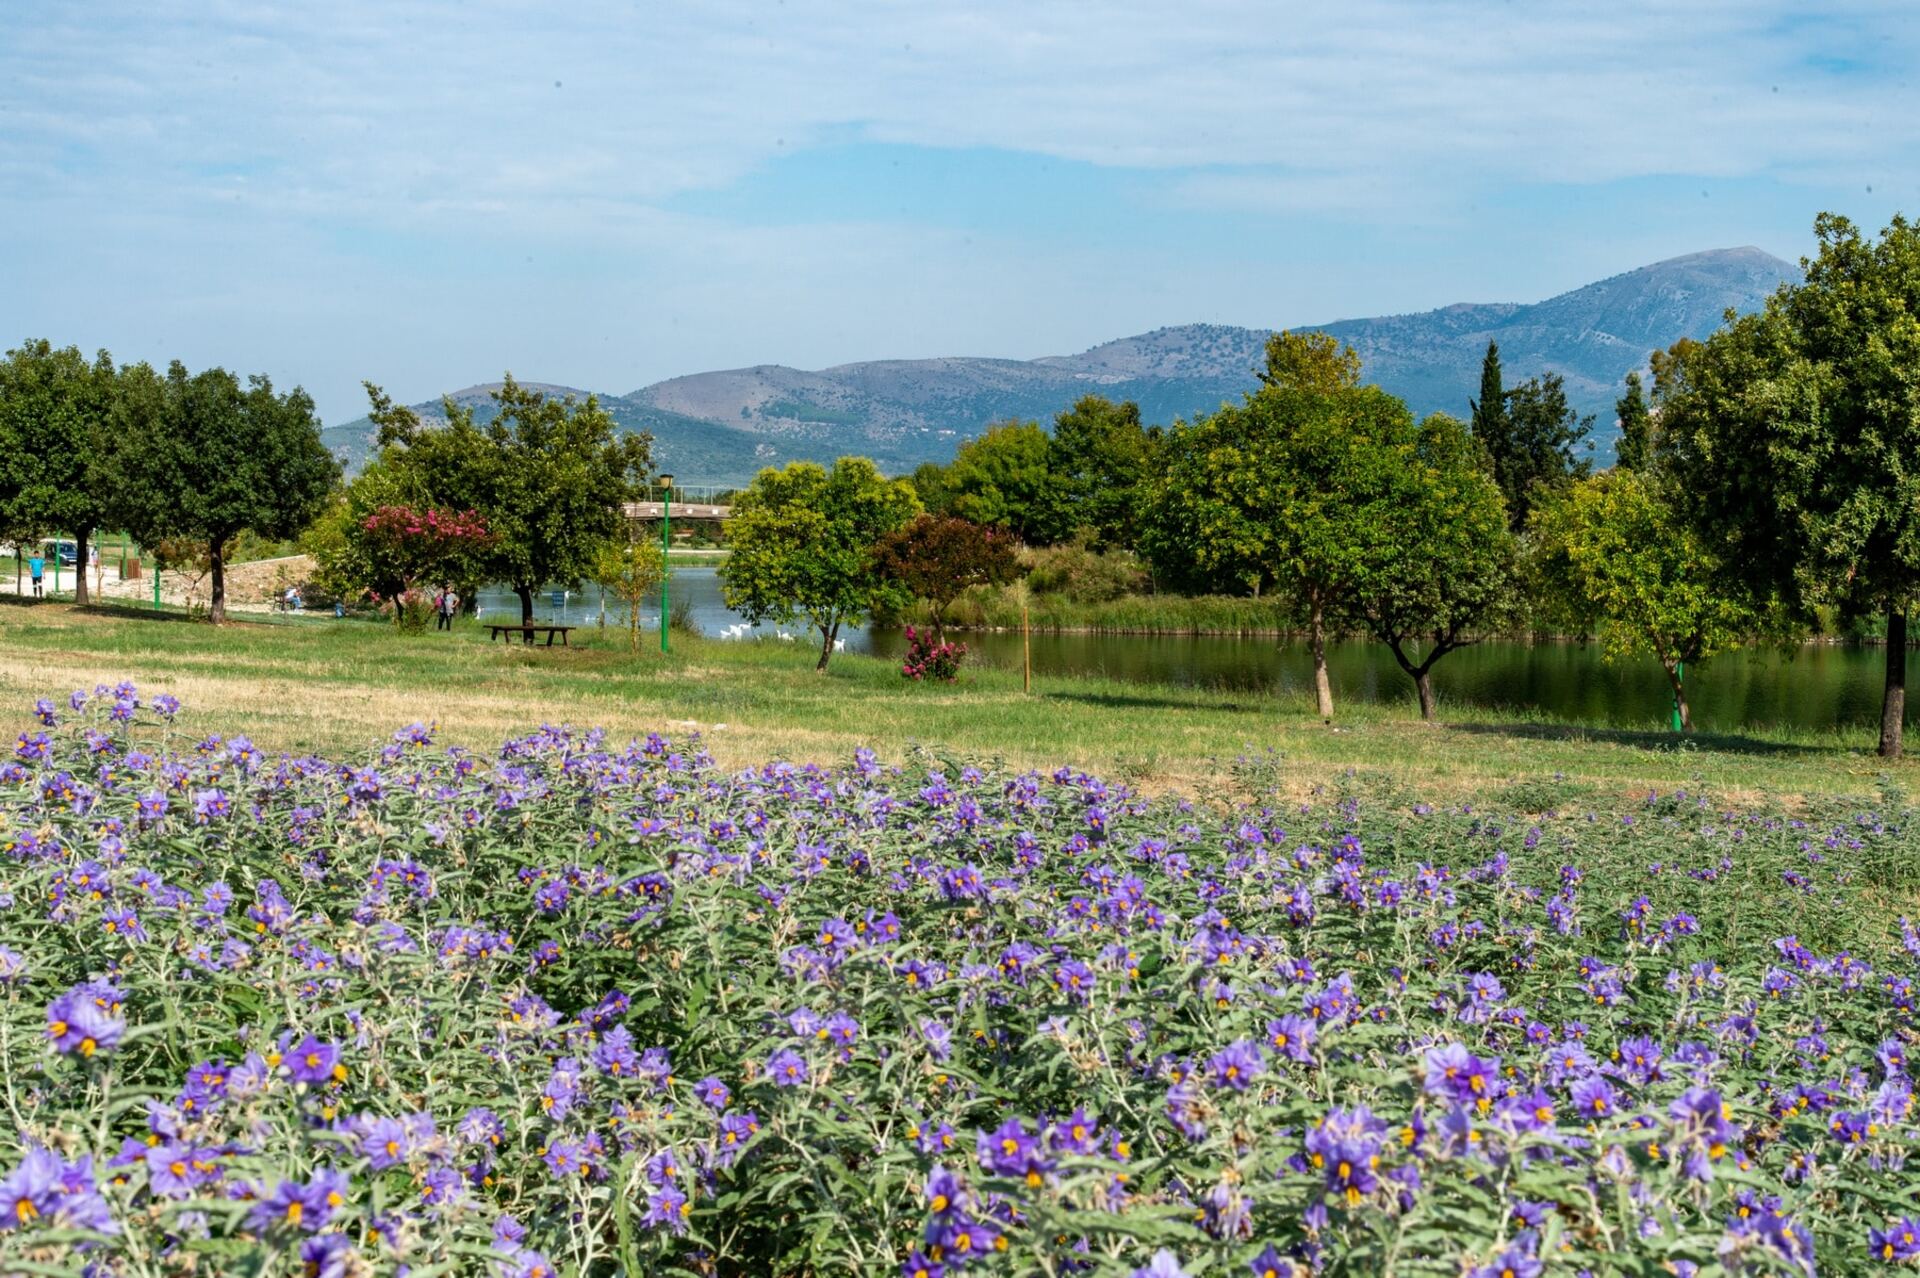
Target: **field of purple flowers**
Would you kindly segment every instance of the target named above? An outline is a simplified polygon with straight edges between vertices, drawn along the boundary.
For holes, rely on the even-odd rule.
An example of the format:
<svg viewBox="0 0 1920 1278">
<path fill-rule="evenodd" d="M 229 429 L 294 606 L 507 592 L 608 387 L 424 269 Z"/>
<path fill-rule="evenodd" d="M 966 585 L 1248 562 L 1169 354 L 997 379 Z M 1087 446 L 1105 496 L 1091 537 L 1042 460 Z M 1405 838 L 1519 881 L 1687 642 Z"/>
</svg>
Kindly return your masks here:
<svg viewBox="0 0 1920 1278">
<path fill-rule="evenodd" d="M 1526 817 L 1336 788 L 1307 805 L 1262 800 L 1259 763 L 1235 767 L 1210 805 L 1147 797 L 1074 771 L 1003 776 L 951 761 L 717 771 L 692 742 L 611 743 L 595 733 L 543 728 L 486 757 L 438 747 L 418 725 L 357 761 L 265 756 L 245 740 L 186 732 L 177 703 L 120 686 L 41 705 L 1 772 L 0 1273 L 590 1276 L 656 1274 L 1435 1275 L 1857 1273 L 1920 1263 L 1912 1065 L 1918 933 L 1897 917 L 1920 872 L 1897 794 L 1833 812 L 1731 813 L 1676 793 L 1621 810 Z"/>
</svg>

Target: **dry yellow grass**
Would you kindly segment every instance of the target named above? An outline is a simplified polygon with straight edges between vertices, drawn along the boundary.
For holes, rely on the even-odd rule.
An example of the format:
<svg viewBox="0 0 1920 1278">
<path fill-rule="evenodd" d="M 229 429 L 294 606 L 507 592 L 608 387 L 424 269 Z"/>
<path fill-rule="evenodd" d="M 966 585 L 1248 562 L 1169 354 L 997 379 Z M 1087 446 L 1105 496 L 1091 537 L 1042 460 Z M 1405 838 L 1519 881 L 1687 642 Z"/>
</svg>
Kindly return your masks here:
<svg viewBox="0 0 1920 1278">
<path fill-rule="evenodd" d="M 1914 765 L 1888 767 L 1853 741 L 1827 736 L 1674 739 L 1663 734 L 1588 729 L 1483 713 L 1425 725 L 1399 707 L 1353 706 L 1331 730 L 1296 705 L 1253 696 L 1083 680 L 1049 681 L 1024 696 L 1015 675 L 979 670 L 951 689 L 906 685 L 887 662 L 842 655 L 825 678 L 811 672 L 812 656 L 787 645 L 744 645 L 677 637 L 672 657 L 587 632 L 572 650 L 490 645 L 473 630 L 405 637 L 379 625 L 318 619 L 282 622 L 242 621 L 219 628 L 136 612 L 78 611 L 61 604 L 0 604 L 0 636 L 10 657 L 0 665 L 0 704 L 12 704 L 22 725 L 33 698 L 126 678 L 186 702 L 185 730 L 247 734 L 264 748 L 337 753 L 358 750 L 415 720 L 437 722 L 443 740 L 483 749 L 546 721 L 599 725 L 619 740 L 657 730 L 676 737 L 697 729 L 718 761 L 733 767 L 776 757 L 835 761 L 866 744 L 898 760 L 914 742 L 970 758 L 1000 758 L 1019 766 L 1078 766 L 1146 785 L 1204 795 L 1220 790 L 1227 762 L 1243 752 L 1276 752 L 1265 776 L 1285 790 L 1301 792 L 1354 771 L 1382 775 L 1432 796 L 1477 793 L 1521 779 L 1565 784 L 1601 800 L 1681 787 L 1705 788 L 1732 802 L 1871 789 L 1883 776 L 1906 784 Z"/>
</svg>

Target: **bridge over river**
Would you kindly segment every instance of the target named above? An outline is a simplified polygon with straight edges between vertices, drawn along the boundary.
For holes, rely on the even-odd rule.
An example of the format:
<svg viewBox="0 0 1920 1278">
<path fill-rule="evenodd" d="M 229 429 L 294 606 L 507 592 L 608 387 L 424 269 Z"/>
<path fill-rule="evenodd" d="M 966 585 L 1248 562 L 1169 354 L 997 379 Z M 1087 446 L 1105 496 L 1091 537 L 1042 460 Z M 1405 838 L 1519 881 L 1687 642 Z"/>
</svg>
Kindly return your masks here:
<svg viewBox="0 0 1920 1278">
<path fill-rule="evenodd" d="M 733 489 L 706 485 L 675 485 L 671 490 L 670 516 L 681 519 L 708 519 L 723 520 L 730 517 L 732 507 L 717 499 L 729 496 Z M 624 503 L 623 510 L 627 518 L 638 520 L 657 520 L 668 514 L 667 490 L 655 488 L 654 493 L 663 498 Z"/>
</svg>

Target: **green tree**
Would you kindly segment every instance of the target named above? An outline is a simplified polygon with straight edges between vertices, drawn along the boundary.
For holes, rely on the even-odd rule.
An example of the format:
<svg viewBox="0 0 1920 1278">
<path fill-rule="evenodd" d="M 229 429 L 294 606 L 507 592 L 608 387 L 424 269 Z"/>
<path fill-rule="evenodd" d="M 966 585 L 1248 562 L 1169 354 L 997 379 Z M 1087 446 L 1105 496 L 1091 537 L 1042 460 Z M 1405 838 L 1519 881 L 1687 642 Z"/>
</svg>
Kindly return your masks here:
<svg viewBox="0 0 1920 1278">
<path fill-rule="evenodd" d="M 1052 454 L 1049 436 L 1037 423 L 1010 421 L 991 426 L 983 435 L 962 444 L 946 473 L 950 497 L 948 512 L 971 521 L 1006 528 L 1027 545 L 1051 545 L 1071 532 L 1072 510 L 1062 486 L 1050 469 Z"/>
<path fill-rule="evenodd" d="M 923 507 L 927 512 L 939 515 L 950 514 L 954 497 L 949 480 L 947 467 L 935 462 L 929 461 L 919 464 L 912 473 L 910 480 Z"/>
<path fill-rule="evenodd" d="M 1886 618 L 1886 661 L 1879 751 L 1896 758 L 1903 748 L 1907 620 L 1920 588 L 1920 380 L 1920 226 L 1899 216 L 1874 240 L 1843 217 L 1823 213 L 1815 222 L 1819 254 L 1804 264 L 1804 283 L 1782 286 L 1759 313 L 1738 318 L 1673 361 L 1660 403 L 1662 452 L 1704 537 L 1750 595 L 1777 595 L 1805 611 L 1824 604 L 1848 613 L 1879 613 Z"/>
<path fill-rule="evenodd" d="M 1529 513 L 1541 496 L 1585 475 L 1591 467 L 1586 458 L 1576 459 L 1573 450 L 1588 436 L 1593 418 L 1580 416 L 1567 402 L 1562 376 L 1549 373 L 1526 380 L 1506 392 L 1503 414 L 1490 419 L 1489 430 L 1503 432 L 1476 436 L 1484 447 L 1488 463 L 1506 502 L 1510 527 L 1516 532 L 1525 527 Z"/>
<path fill-rule="evenodd" d="M 0 524 L 16 533 L 16 541 L 25 544 L 44 532 L 71 532 L 76 544 L 75 603 L 89 603 L 88 548 L 93 532 L 114 518 L 115 487 L 109 462 L 116 438 L 109 428 L 119 382 L 110 356 L 103 350 L 90 363 L 75 346 L 56 350 L 44 339 L 29 340 L 0 360 Z"/>
<path fill-rule="evenodd" d="M 1388 647 L 1402 669 L 1414 682 L 1423 720 L 1433 720 L 1436 708 L 1430 672 L 1440 659 L 1511 619 L 1515 611 L 1515 545 L 1499 490 L 1483 469 L 1464 422 L 1438 413 L 1420 424 L 1411 444 L 1392 438 L 1381 441 L 1401 462 L 1381 475 L 1395 491 L 1381 506 L 1382 525 L 1381 561 L 1343 601 L 1342 614 Z"/>
<path fill-rule="evenodd" d="M 638 651 L 643 606 L 659 587 L 665 575 L 665 559 L 663 550 L 653 538 L 636 536 L 630 525 L 628 540 L 612 542 L 602 547 L 595 562 L 592 578 L 606 593 L 612 595 L 625 606 L 631 651 Z"/>
<path fill-rule="evenodd" d="M 1414 425 L 1405 404 L 1375 387 L 1357 386 L 1358 362 L 1318 359 L 1317 335 L 1282 335 L 1283 342 L 1299 344 L 1269 363 L 1277 375 L 1241 405 L 1229 405 L 1190 424 L 1178 423 L 1166 439 L 1166 462 L 1156 498 L 1148 552 L 1177 575 L 1211 574 L 1240 580 L 1256 590 L 1269 585 L 1284 592 L 1308 625 L 1319 713 L 1329 719 L 1334 709 L 1324 649 L 1330 625 L 1350 597 L 1364 592 L 1388 555 L 1391 506 L 1400 497 L 1396 475 L 1413 447 Z M 1288 368 L 1308 370 L 1298 382 L 1286 380 Z"/>
<path fill-rule="evenodd" d="M 1644 470 L 1653 456 L 1653 418 L 1643 390 L 1642 380 L 1637 370 L 1626 374 L 1626 392 L 1615 404 L 1620 432 L 1616 453 L 1619 467 L 1630 470 Z"/>
<path fill-rule="evenodd" d="M 384 598 L 398 588 L 398 582 L 381 582 L 360 534 L 366 518 L 378 508 L 408 500 L 392 471 L 376 457 L 351 481 L 333 492 L 322 511 L 299 536 L 299 549 L 313 561 L 312 584 L 324 594 L 342 600 L 356 599 L 369 592 Z"/>
<path fill-rule="evenodd" d="M 1508 436 L 1507 411 L 1502 367 L 1497 343 L 1490 340 L 1483 359 L 1479 398 L 1469 401 L 1471 434 L 1489 451 L 1497 444 L 1504 444 Z"/>
<path fill-rule="evenodd" d="M 1048 463 L 1054 484 L 1066 502 L 1072 524 L 1091 530 L 1094 549 L 1133 548 L 1138 544 L 1150 483 L 1156 463 L 1160 431 L 1143 427 L 1139 407 L 1131 401 L 1117 403 L 1097 395 L 1087 395 L 1056 416 Z"/>
<path fill-rule="evenodd" d="M 1608 660 L 1650 653 L 1666 672 L 1684 730 L 1692 730 L 1683 670 L 1735 645 L 1762 625 L 1760 615 L 1746 602 L 1722 588 L 1726 572 L 1710 547 L 1678 518 L 1655 479 L 1640 472 L 1622 468 L 1582 480 L 1537 507 L 1531 518 L 1532 551 L 1539 579 L 1570 608 L 1597 621 Z"/>
<path fill-rule="evenodd" d="M 932 606 L 936 638 L 943 643 L 945 613 L 955 598 L 971 587 L 1003 584 L 1013 579 L 1018 571 L 1012 536 L 1006 531 L 956 518 L 922 514 L 906 525 L 880 538 L 875 549 L 876 566 L 883 577 L 899 583 L 913 597 L 927 600 Z"/>
<path fill-rule="evenodd" d="M 1262 384 L 1269 387 L 1288 388 L 1322 394 L 1331 394 L 1359 385 L 1362 367 L 1360 357 L 1351 347 L 1324 333 L 1283 331 L 1270 335 L 1265 350 L 1266 367 L 1257 374 Z"/>
<path fill-rule="evenodd" d="M 905 591 L 878 570 L 875 544 L 919 513 L 919 502 L 909 481 L 884 479 L 869 459 L 845 457 L 828 470 L 813 462 L 794 462 L 780 469 L 766 468 L 734 502 L 729 527 L 729 558 L 719 570 L 725 603 L 755 622 L 771 618 L 786 623 L 801 615 L 822 638 L 817 670 L 825 672 L 843 625 L 856 624 L 878 606 L 904 605 Z"/>
<path fill-rule="evenodd" d="M 625 540 L 623 504 L 638 495 L 651 470 L 651 435 L 641 432 L 623 435 L 595 397 L 554 399 L 517 383 L 509 373 L 491 395 L 484 420 L 472 405 L 443 401 L 444 426 L 427 427 L 409 408 L 394 405 L 377 386 L 367 385 L 384 463 L 393 469 L 404 493 L 412 503 L 480 512 L 497 541 L 487 566 L 490 575 L 509 584 L 520 601 L 522 625 L 532 622 L 534 593 L 551 582 L 575 586 L 591 573 L 605 547 Z"/>
<path fill-rule="evenodd" d="M 338 479 L 338 465 L 322 442 L 312 399 L 301 389 L 278 395 L 265 375 L 251 376 L 245 386 L 226 369 L 214 368 L 192 375 L 176 360 L 163 380 L 143 363 L 125 370 L 111 425 L 126 442 L 113 456 L 116 503 L 127 530 L 147 545 L 174 538 L 204 544 L 210 577 L 209 619 L 217 624 L 226 620 L 225 559 L 231 540 L 246 530 L 274 540 L 298 536 L 324 507 Z"/>
</svg>

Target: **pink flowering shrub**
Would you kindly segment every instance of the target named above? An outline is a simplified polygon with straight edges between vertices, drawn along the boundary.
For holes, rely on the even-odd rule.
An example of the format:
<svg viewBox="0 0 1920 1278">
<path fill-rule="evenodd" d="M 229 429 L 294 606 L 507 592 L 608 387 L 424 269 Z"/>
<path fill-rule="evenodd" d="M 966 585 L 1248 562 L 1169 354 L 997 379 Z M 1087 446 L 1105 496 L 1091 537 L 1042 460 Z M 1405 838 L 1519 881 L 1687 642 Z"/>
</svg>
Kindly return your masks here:
<svg viewBox="0 0 1920 1278">
<path fill-rule="evenodd" d="M 374 596 L 394 605 L 396 621 L 404 627 L 423 627 L 431 612 L 426 589 L 447 579 L 467 579 L 476 575 L 479 557 L 498 541 L 479 512 L 391 505 L 379 507 L 359 523 L 361 548 L 372 574 Z"/>
<path fill-rule="evenodd" d="M 967 650 L 966 645 L 936 639 L 932 636 L 909 625 L 905 629 L 908 647 L 902 666 L 902 676 L 915 681 L 927 680 L 950 683 L 956 679 Z"/>
</svg>

